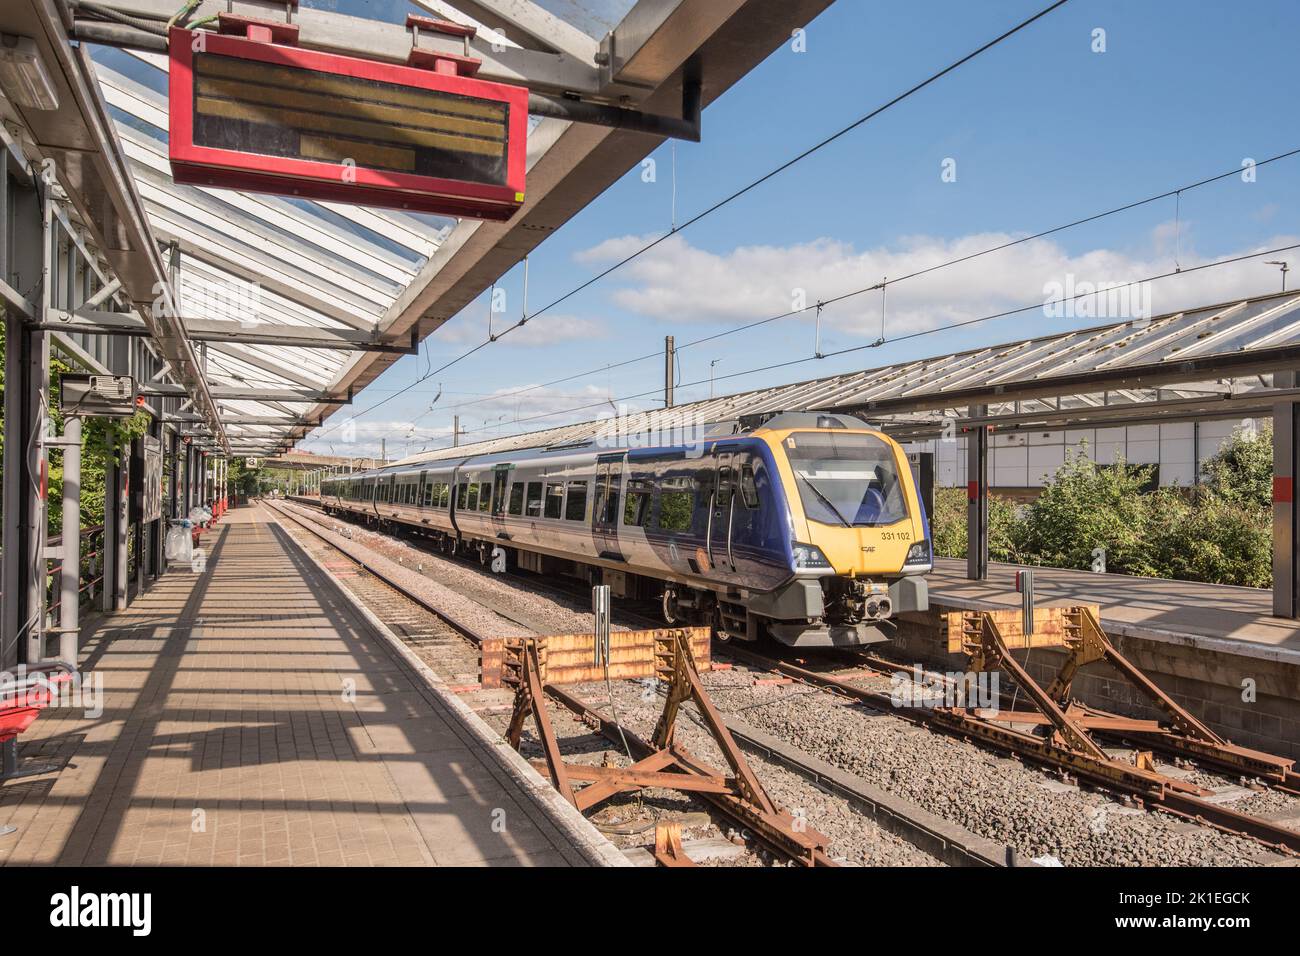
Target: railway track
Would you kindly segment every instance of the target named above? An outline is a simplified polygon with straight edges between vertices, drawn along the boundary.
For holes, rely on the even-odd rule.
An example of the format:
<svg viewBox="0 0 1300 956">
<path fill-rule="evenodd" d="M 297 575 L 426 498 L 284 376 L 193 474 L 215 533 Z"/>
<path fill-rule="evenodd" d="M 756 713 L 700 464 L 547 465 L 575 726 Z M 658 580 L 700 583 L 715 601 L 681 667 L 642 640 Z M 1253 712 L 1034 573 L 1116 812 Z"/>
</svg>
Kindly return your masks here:
<svg viewBox="0 0 1300 956">
<path fill-rule="evenodd" d="M 291 505 L 267 503 L 268 509 L 279 518 L 287 520 L 339 554 L 363 574 L 347 584 L 383 622 L 425 658 L 431 647 L 444 651 L 460 648 L 459 662 L 452 665 L 462 676 L 478 668 L 478 648 L 485 636 L 476 628 L 448 612 L 387 571 L 381 557 L 365 554 L 368 550 L 333 531 L 318 515 L 303 512 Z M 566 691 L 548 686 L 546 691 L 571 712 L 579 733 L 588 733 L 593 721 L 601 720 L 603 731 L 612 743 L 621 744 L 626 741 L 634 747 L 647 747 L 647 743 L 628 731 L 621 732 L 612 720 L 603 717 L 595 704 Z M 750 829 L 746 817 L 734 815 L 725 800 L 711 801 L 719 812 L 731 819 L 748 843 L 760 843 L 770 851 L 785 855 L 787 847 Z M 937 847 L 958 847 L 960 834 L 948 834 L 944 837 L 931 832 L 931 844 Z M 493 612 L 526 628 L 525 621 L 494 608 Z M 819 854 L 814 861 L 815 865 L 834 865 L 830 858 Z M 786 753 L 785 761 L 795 765 L 795 759 Z M 897 818 L 902 821 L 906 816 L 898 812 Z"/>
<path fill-rule="evenodd" d="M 1015 738 L 1004 735 L 996 739 L 973 739 L 982 748 L 1007 754 L 1064 775 L 1072 775 L 1100 791 L 1118 793 L 1127 800 L 1195 824 L 1252 840 L 1274 851 L 1300 855 L 1300 834 L 1267 820 L 1237 811 L 1209 799 L 1172 789 L 1156 794 L 1118 787 L 1112 779 L 1094 779 L 1074 766 L 1055 764 L 1048 753 L 1029 744 L 1029 734 L 1024 747 L 1015 744 Z M 715 659 L 722 658 L 786 678 L 863 705 L 877 712 L 971 743 L 969 727 L 945 721 L 942 710 L 896 707 L 889 694 L 861 687 L 833 673 L 824 673 L 730 643 L 716 648 Z M 813 768 L 817 761 L 787 741 L 783 744 L 791 753 L 779 754 L 770 746 L 775 740 L 769 736 L 758 742 L 748 728 L 736 727 L 733 732 L 749 750 L 766 753 L 820 786 L 828 785 L 824 766 Z M 527 575 L 509 574 L 510 578 L 533 591 L 552 595 L 555 599 L 580 608 L 586 595 Z M 862 652 L 843 652 L 838 656 L 855 672 L 867 671 L 886 678 L 900 668 L 896 663 Z M 660 622 L 625 609 L 620 613 L 624 622 L 635 627 L 660 627 Z M 922 835 L 932 821 L 911 819 L 902 829 L 910 829 L 912 838 Z M 586 702 L 560 699 L 571 709 L 583 708 L 588 715 L 596 711 Z"/>
<path fill-rule="evenodd" d="M 1233 835 L 1252 839 L 1269 848 L 1300 856 L 1300 833 L 1264 819 L 1237 811 L 1201 796 L 1168 788 L 1157 792 L 1127 787 L 1109 777 L 1096 776 L 1077 763 L 1062 764 L 1041 748 L 1018 747 L 1010 740 L 991 737 L 978 741 L 983 745 L 1004 751 L 1051 769 L 1074 775 L 1100 788 L 1120 792 L 1156 809 Z M 938 732 L 969 738 L 972 728 L 967 724 L 951 720 L 946 710 L 907 706 L 901 708 L 889 693 L 862 687 L 842 677 L 813 670 L 750 650 L 729 646 L 725 653 L 736 660 L 848 698 L 883 713 L 890 713 Z M 898 665 L 872 655 L 855 655 L 858 670 L 868 669 L 886 679 L 899 669 Z M 1283 792 L 1294 793 L 1290 785 L 1277 787 Z"/>
</svg>

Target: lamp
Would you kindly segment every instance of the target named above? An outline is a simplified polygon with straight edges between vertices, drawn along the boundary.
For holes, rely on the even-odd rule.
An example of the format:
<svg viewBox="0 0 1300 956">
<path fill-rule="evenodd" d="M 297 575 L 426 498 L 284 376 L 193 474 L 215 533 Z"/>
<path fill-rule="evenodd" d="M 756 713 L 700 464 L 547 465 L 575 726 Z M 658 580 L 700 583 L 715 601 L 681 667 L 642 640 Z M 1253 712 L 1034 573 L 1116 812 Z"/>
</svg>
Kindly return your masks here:
<svg viewBox="0 0 1300 956">
<path fill-rule="evenodd" d="M 18 106 L 39 110 L 55 110 L 58 106 L 57 92 L 41 58 L 37 45 L 33 39 L 9 34 L 0 34 L 0 87 Z"/>
</svg>

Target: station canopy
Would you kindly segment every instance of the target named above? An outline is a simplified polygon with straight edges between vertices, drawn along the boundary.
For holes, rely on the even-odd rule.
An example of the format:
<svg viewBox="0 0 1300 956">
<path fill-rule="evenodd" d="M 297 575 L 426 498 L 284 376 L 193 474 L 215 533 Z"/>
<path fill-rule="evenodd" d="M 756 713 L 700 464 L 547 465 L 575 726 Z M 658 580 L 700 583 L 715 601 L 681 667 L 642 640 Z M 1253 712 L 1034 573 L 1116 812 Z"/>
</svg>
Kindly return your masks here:
<svg viewBox="0 0 1300 956">
<path fill-rule="evenodd" d="M 740 417 L 791 411 L 830 411 L 857 415 L 904 441 L 939 437 L 947 429 L 989 425 L 999 431 L 1150 424 L 1163 422 L 1271 416 L 1274 402 L 1293 401 L 1300 392 L 1293 377 L 1300 362 L 1300 293 L 1290 292 L 1213 305 L 1142 320 L 1113 323 L 694 402 L 431 451 L 408 458 L 407 463 L 503 453 L 528 448 L 578 447 L 598 443 L 646 447 L 729 433 Z"/>
<path fill-rule="evenodd" d="M 181 7 L 190 26 L 229 14 L 284 22 L 287 4 L 270 0 L 206 0 L 192 7 L 177 0 L 11 0 L 0 14 L 0 31 L 36 38 L 59 101 L 56 108 L 20 111 L 38 156 L 53 157 L 76 215 L 121 282 L 121 290 L 94 306 L 69 313 L 55 336 L 88 352 L 87 339 L 110 334 L 147 335 L 161 346 L 170 367 L 142 392 L 187 399 L 181 414 L 200 443 L 231 454 L 263 457 L 287 450 L 520 262 L 535 247 L 664 141 L 658 134 L 594 121 L 577 122 L 530 107 L 527 141 L 527 200 L 510 222 L 489 222 L 175 183 L 169 164 L 166 25 Z M 405 64 L 415 44 L 443 43 L 480 62 L 479 79 L 527 86 L 531 94 L 596 111 L 616 108 L 681 124 L 688 84 L 706 107 L 832 2 L 824 0 L 303 0 L 290 13 L 300 48 Z M 412 37 L 410 14 L 475 27 L 472 39 Z M 160 278 L 180 317 L 179 326 L 160 327 L 154 314 Z"/>
</svg>

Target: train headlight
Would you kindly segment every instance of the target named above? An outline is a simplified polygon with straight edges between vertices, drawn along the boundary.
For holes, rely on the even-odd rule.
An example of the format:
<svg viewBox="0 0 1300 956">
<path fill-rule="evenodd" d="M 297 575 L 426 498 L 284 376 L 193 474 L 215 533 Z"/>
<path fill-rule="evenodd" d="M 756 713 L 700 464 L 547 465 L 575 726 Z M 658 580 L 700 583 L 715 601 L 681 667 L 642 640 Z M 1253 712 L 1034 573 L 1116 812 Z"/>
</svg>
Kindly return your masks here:
<svg viewBox="0 0 1300 956">
<path fill-rule="evenodd" d="M 822 552 L 815 546 L 806 544 L 796 543 L 792 546 L 795 570 L 810 570 L 831 569 L 831 564 Z"/>
<path fill-rule="evenodd" d="M 904 562 L 904 568 L 930 566 L 932 565 L 931 543 L 926 539 L 914 544 L 910 547 Z"/>
</svg>

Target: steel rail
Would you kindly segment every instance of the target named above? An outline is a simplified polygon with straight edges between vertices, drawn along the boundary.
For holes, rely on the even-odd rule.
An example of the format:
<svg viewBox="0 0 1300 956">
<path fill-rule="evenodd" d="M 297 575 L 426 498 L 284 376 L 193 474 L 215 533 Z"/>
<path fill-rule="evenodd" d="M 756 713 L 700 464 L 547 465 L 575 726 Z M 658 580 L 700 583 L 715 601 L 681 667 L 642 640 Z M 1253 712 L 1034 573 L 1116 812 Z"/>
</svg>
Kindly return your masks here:
<svg viewBox="0 0 1300 956">
<path fill-rule="evenodd" d="M 1300 834 L 1275 824 L 1204 800 L 1195 793 L 1179 792 L 1180 783 L 1161 775 L 1132 768 L 1118 773 L 1112 765 L 1102 766 L 1086 756 L 1069 753 L 1034 735 L 959 718 L 949 719 L 945 712 L 922 708 L 896 706 L 889 695 L 860 688 L 839 679 L 740 648 L 729 642 L 723 653 L 806 683 L 846 695 L 883 711 L 956 736 L 973 739 L 991 748 L 1031 759 L 1037 763 L 1084 778 L 1099 786 L 1117 789 L 1181 817 L 1233 834 L 1243 835 L 1284 852 L 1300 855 Z M 1172 739 L 1142 739 L 1153 749 L 1193 758 L 1222 769 L 1235 769 L 1214 760 L 1212 754 L 1188 751 Z M 899 667 L 895 663 L 868 653 L 847 652 L 845 658 L 877 670 L 886 677 Z M 515 573 L 511 577 L 530 586 L 564 597 L 580 597 L 554 585 L 534 582 Z M 1291 771 L 1282 782 L 1269 781 L 1275 789 L 1294 794 L 1300 791 L 1300 774 Z"/>
<path fill-rule="evenodd" d="M 324 532 L 312 526 L 309 522 L 278 506 L 270 506 L 273 513 L 287 518 L 316 536 L 372 575 L 442 621 L 473 644 L 478 645 L 482 643 L 483 637 L 476 630 L 460 621 L 453 615 L 435 605 L 424 597 L 405 585 L 395 580 L 371 563 L 345 548 L 335 541 L 331 541 Z"/>
<path fill-rule="evenodd" d="M 793 842 L 768 820 L 756 812 L 743 800 L 731 794 L 697 793 L 698 797 L 709 802 L 748 833 L 782 856 L 801 862 L 808 862 L 809 854 L 807 849 Z M 481 644 L 481 638 L 473 629 L 461 624 L 424 598 L 390 578 L 383 570 L 346 549 L 310 523 L 277 503 L 269 506 L 273 513 L 287 518 L 313 534 L 374 576 L 446 623 L 476 645 Z M 589 726 L 598 721 L 601 733 L 613 742 L 622 745 L 618 724 L 562 689 L 549 684 L 544 687 L 545 692 L 573 712 Z M 643 757 L 651 752 L 650 745 L 629 731 L 624 730 L 628 745 Z M 814 866 L 839 866 L 822 852 L 813 852 L 811 861 Z M 699 764 L 683 748 L 675 747 L 676 751 L 688 766 Z"/>
<path fill-rule="evenodd" d="M 887 713 L 892 712 L 919 725 L 963 738 L 971 738 L 997 749 L 1073 774 L 1103 788 L 1122 791 L 1166 812 L 1238 836 L 1244 836 L 1286 853 L 1300 856 L 1300 832 L 1209 802 L 1198 795 L 1180 790 L 1179 782 L 1155 773 L 1100 764 L 1084 755 L 1070 753 L 1034 736 L 949 715 L 945 710 L 896 705 L 888 694 L 858 687 L 833 676 L 819 673 L 745 649 L 729 646 L 725 652 L 738 660 L 766 670 L 783 674 L 806 684 L 838 693 Z"/>
</svg>

